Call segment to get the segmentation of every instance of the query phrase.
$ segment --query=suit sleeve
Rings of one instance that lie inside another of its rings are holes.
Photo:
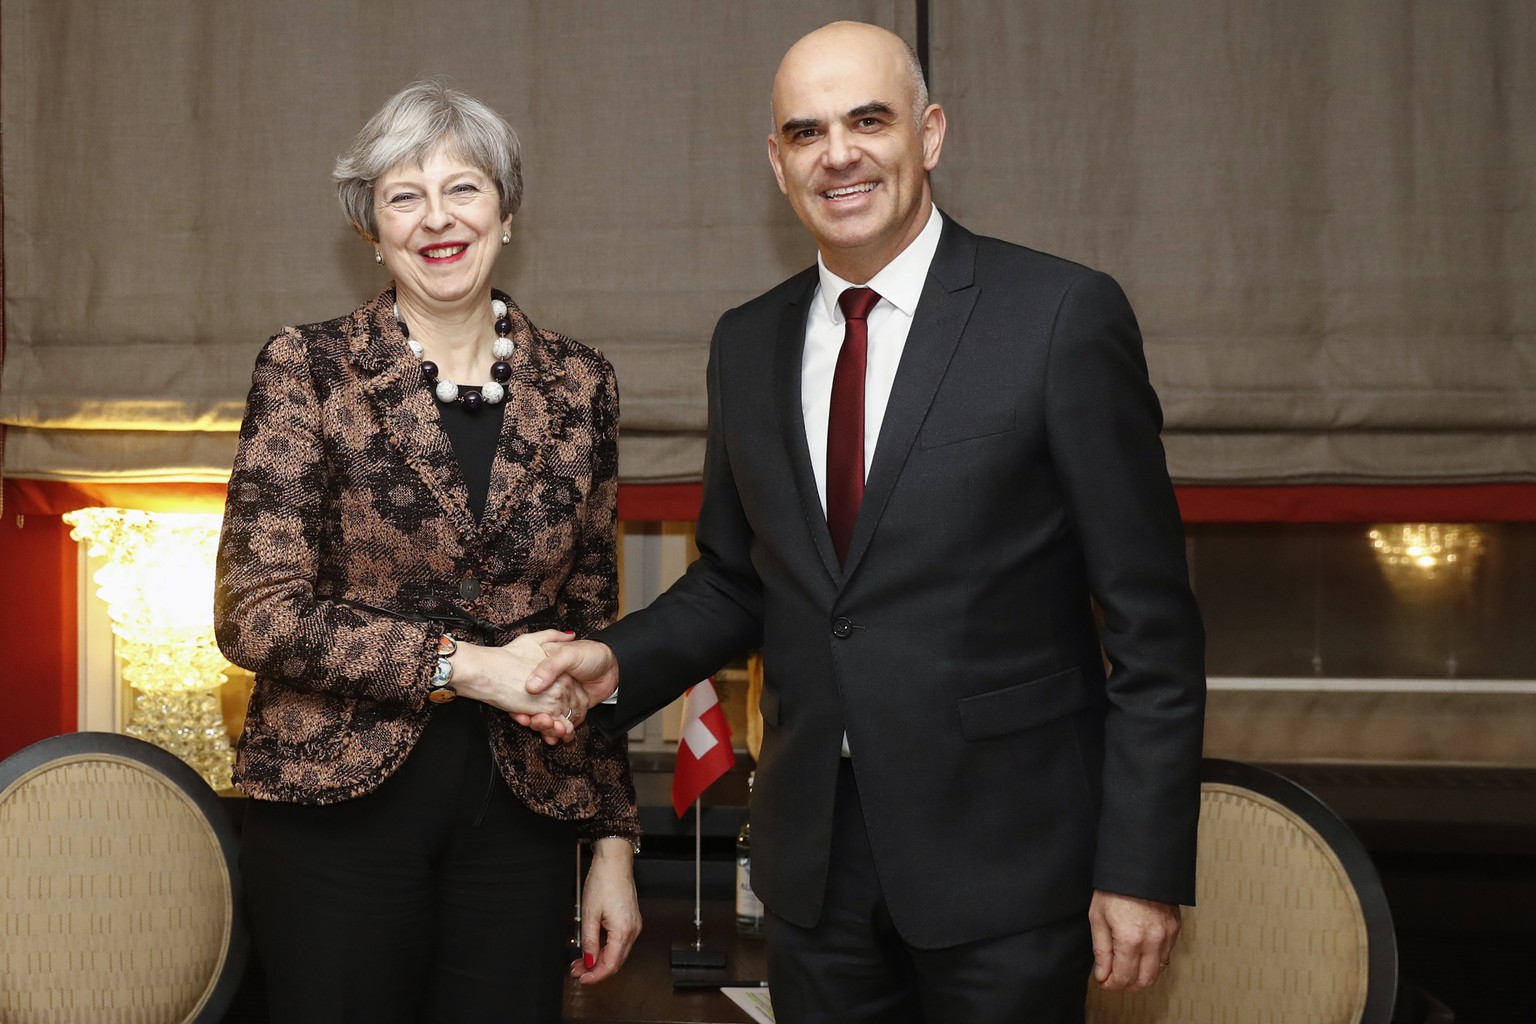
[[[320,410],[303,339],[290,330],[271,339],[257,359],[229,486],[216,567],[214,625],[219,648],[231,662],[294,689],[424,707],[434,655],[435,635],[426,625],[367,614],[314,597],[327,471],[320,435]]]
[[[1160,439],[1161,411],[1149,380],[1136,319],[1120,287],[1105,274],[1091,274],[1076,280],[1063,297],[1053,329],[1047,373],[1048,432],[1051,453],[1082,547],[1091,591],[1103,614],[1102,641],[1110,664],[1101,809],[1094,877],[1098,889],[1173,903],[1192,904],[1205,690],[1203,626],[1188,582],[1182,526]]]
[[[725,441],[723,385],[734,310],[721,318],[712,341],[707,377],[709,415],[702,503],[695,537],[700,554],[684,575],[647,608],[631,613],[597,637],[614,649],[620,668],[620,700],[603,725],[606,731],[628,730],[731,660],[760,644],[763,610],[762,585],[751,560],[753,533],[734,484],[730,452]]]

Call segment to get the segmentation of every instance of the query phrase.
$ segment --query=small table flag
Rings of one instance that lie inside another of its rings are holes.
[[[707,679],[689,689],[685,696],[684,717],[673,780],[672,799],[675,812],[680,818],[706,789],[734,766],[735,756],[732,748],[730,727],[711,680]]]

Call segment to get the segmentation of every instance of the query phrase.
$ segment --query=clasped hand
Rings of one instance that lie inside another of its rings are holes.
[[[513,718],[518,722],[541,733],[546,743],[553,744],[570,741],[591,707],[609,698],[617,690],[619,672],[616,660],[610,648],[597,641],[575,640],[568,633],[551,636],[547,632],[529,635],[539,638],[542,658],[529,674],[524,685],[527,694],[535,699],[557,693],[564,703],[560,710],[551,712],[548,708],[527,712],[513,711]]]
[[[578,686],[568,679],[555,679],[535,690],[528,688],[530,673],[545,661],[544,644],[558,645],[571,639],[571,634],[552,629],[522,635],[500,648],[461,643],[453,659],[452,687],[458,695],[482,701],[507,712],[521,721],[537,716],[569,728],[559,735],[574,735],[577,705],[583,713],[586,707]]]

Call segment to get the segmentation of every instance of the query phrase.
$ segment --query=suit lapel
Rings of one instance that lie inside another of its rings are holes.
[[[974,280],[976,237],[946,217],[940,241],[912,323],[893,385],[849,548],[847,564],[836,574],[847,580],[852,575],[871,540],[923,422],[961,338],[977,296]]]
[[[774,401],[783,445],[789,461],[802,514],[817,552],[829,576],[835,581],[843,575],[830,536],[816,483],[803,419],[802,396],[802,361],[807,317],[818,279],[816,269],[806,271],[797,299],[788,304],[782,311],[776,335],[773,380]]]
[[[412,356],[392,312],[393,294],[392,288],[355,313],[350,345],[354,363],[362,373],[361,388],[406,465],[417,474],[457,530],[467,539],[473,538],[476,528],[469,506],[468,492],[454,452],[441,424],[435,399],[422,382],[417,362]]]

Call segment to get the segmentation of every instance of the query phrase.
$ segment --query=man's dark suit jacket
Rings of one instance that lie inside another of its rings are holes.
[[[762,645],[764,735],[752,803],[754,887],[771,911],[802,927],[817,923],[825,888],[841,738],[847,733],[876,867],[898,932],[916,947],[942,947],[1015,932],[1086,911],[1092,888],[1174,903],[1192,904],[1204,697],[1203,628],[1187,580],[1182,529],[1159,438],[1161,418],[1131,306],[1111,277],[1058,258],[969,232],[947,217],[885,414],[845,567],[839,567],[817,492],[801,412],[801,352],[817,275],[812,267],[720,319],[708,370],[709,428],[698,559],[668,593],[598,635],[616,651],[622,678],[608,729],[627,729],[735,656]]]

